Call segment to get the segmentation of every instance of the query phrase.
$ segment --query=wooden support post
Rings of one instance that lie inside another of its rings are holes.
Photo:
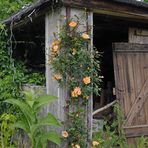
[[[60,21],[60,19],[61,15],[65,15],[65,8],[60,8],[62,9],[54,10],[52,11],[54,12],[47,13],[45,19],[45,42],[46,66],[46,82],[47,94],[53,95],[58,97],[58,100],[52,104],[45,108],[44,112],[50,112],[54,114],[59,120],[61,122],[62,122],[66,121],[67,117],[67,114],[65,109],[66,103],[67,102],[65,102],[68,97],[68,94],[66,89],[63,89],[59,87],[57,82],[54,79],[53,81],[53,77],[50,64],[49,63],[49,57],[51,45],[54,39],[54,33],[59,32],[60,25],[62,25],[62,21]],[[60,133],[65,128],[64,125],[60,128],[56,130]],[[63,148],[67,147],[65,143],[62,143],[61,147]],[[57,146],[51,146],[51,144],[50,143],[50,148],[53,148]]]
[[[66,105],[67,99],[69,99],[68,93],[66,89],[63,89],[59,87],[56,81],[52,79],[52,73],[51,68],[48,62],[49,62],[49,60],[50,48],[54,38],[54,33],[59,32],[60,28],[60,26],[67,20],[65,19],[75,18],[75,16],[80,17],[84,16],[83,22],[82,23],[86,26],[79,28],[83,31],[86,31],[86,28],[93,26],[93,14],[91,13],[86,13],[84,10],[71,8],[66,8],[64,7],[62,8],[46,14],[45,23],[45,36],[46,42],[45,40],[46,50],[46,83],[47,93],[53,95],[58,96],[58,101],[53,104],[47,107],[44,111],[47,112],[49,111],[53,113],[60,121],[64,123],[67,119],[67,115],[70,110],[72,110],[72,108],[69,108],[69,110],[66,109]],[[88,103],[88,106],[85,107],[86,113],[86,124],[89,134],[87,139],[86,139],[88,142],[88,147],[91,147],[90,144],[92,132],[92,96]],[[69,148],[69,147],[66,143],[62,143],[61,147],[64,148]],[[60,131],[66,128],[66,127],[65,123],[61,129],[58,129],[58,131]],[[91,46],[93,49],[93,43],[91,40],[91,45],[88,46]],[[93,33],[91,28],[91,38]],[[61,17],[64,16],[66,17]]]

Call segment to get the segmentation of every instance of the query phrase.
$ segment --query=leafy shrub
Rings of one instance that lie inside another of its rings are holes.
[[[34,73],[26,68],[23,62],[17,61],[15,61],[12,57],[12,49],[8,46],[10,46],[8,35],[8,32],[4,25],[0,24],[0,115],[4,113],[11,113],[15,112],[16,113],[18,112],[16,108],[9,104],[7,104],[3,102],[4,100],[13,98],[22,100],[23,98],[21,87],[24,84],[29,83],[37,85],[44,85],[45,83],[45,76],[42,74],[38,73]]]
[[[11,148],[15,147],[15,144],[13,143],[12,136],[13,136],[15,131],[14,130],[11,126],[15,123],[16,119],[17,118],[13,115],[11,114],[7,114],[5,113],[1,115],[0,118],[0,147],[3,148]]]
[[[2,20],[6,18],[11,15],[11,14],[16,12],[17,11],[22,7],[25,5],[27,5],[27,4],[32,2],[34,0],[1,0],[0,3],[0,20]]]
[[[106,120],[103,125],[104,127],[104,129],[100,129],[98,132],[93,135],[93,140],[94,144],[93,148],[147,148],[148,146],[148,138],[144,138],[144,137],[137,138],[137,146],[129,146],[126,140],[125,134],[123,129],[121,128],[120,128],[124,121],[123,119],[123,115],[119,105],[117,103],[114,107],[114,112],[116,115],[116,116],[111,123],[107,123],[109,122]]]
[[[25,79],[25,83],[29,84],[40,85],[45,85],[45,75],[41,73],[33,72],[34,73],[31,72],[30,74],[26,74],[25,77],[26,81]]]
[[[49,132],[43,127],[50,126],[55,126],[59,127],[60,125],[60,124],[54,116],[50,113],[49,112],[47,116],[41,118],[39,115],[39,113],[42,108],[43,107],[49,103],[50,103],[56,100],[57,98],[53,96],[45,95],[41,96],[35,95],[36,94],[32,91],[28,92],[25,92],[25,97],[24,101],[13,99],[6,100],[5,102],[12,104],[18,107],[22,113],[19,120],[14,124],[14,127],[20,129],[24,130],[27,134],[31,141],[32,147],[33,148],[46,148],[47,142],[48,140],[58,145],[60,145],[60,139],[58,134],[54,131],[49,131]]]

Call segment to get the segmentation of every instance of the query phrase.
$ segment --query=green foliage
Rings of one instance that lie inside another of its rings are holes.
[[[32,70],[29,74],[28,70],[26,74],[25,72],[25,82],[24,83],[36,85],[40,85],[41,86],[45,85],[45,75],[42,73],[37,72],[39,73],[35,72],[32,72]]]
[[[20,88],[20,84],[22,83],[24,76],[24,74],[18,68],[14,66],[14,61],[11,57],[11,52],[9,48],[8,47],[9,42],[7,34],[7,30],[5,30],[5,26],[4,25],[0,25],[1,29],[0,27],[0,114],[2,114],[4,112],[9,112],[11,109],[11,112],[15,108],[10,107],[10,105],[6,105],[3,101],[9,98],[21,98]]]
[[[16,119],[16,118],[15,116],[10,114],[5,114],[5,113],[1,115],[0,118],[0,147],[3,148],[11,148],[15,147],[15,145],[12,140],[12,136],[13,136],[15,132],[13,128],[10,127],[15,123]]]
[[[24,6],[30,3],[32,3],[32,0],[0,0],[0,21],[7,18],[9,16],[13,13],[14,13],[20,9]]]
[[[80,109],[79,108],[77,112],[73,112],[69,114],[69,118],[71,118],[68,120],[72,121],[68,123],[70,124],[69,127],[68,132],[69,134],[68,139],[72,147],[72,145],[74,145],[79,144],[81,148],[85,148],[87,147],[86,143],[87,135],[87,129],[85,127],[85,115],[84,110]]]
[[[15,61],[12,57],[12,50],[10,47],[10,42],[8,37],[8,33],[4,25],[0,24],[0,114],[4,113],[5,112],[10,113],[17,112],[15,108],[11,105],[9,105],[3,102],[4,100],[13,98],[18,99],[23,99],[23,96],[21,92],[21,87],[22,85],[27,83],[29,84],[40,85],[44,85],[45,83],[45,76],[42,75],[44,74],[36,73],[35,73],[27,69],[23,63],[19,61]]]
[[[142,136],[142,137],[138,139],[137,146],[137,148],[147,148],[148,146],[148,138],[146,138]]]
[[[39,115],[39,113],[44,106],[56,100],[57,98],[58,97],[50,96],[46,95],[40,96],[36,94],[32,91],[28,92],[25,92],[25,97],[24,101],[13,99],[6,100],[5,102],[12,104],[18,107],[22,113],[19,120],[13,125],[16,128],[24,130],[27,134],[31,141],[32,147],[33,148],[46,148],[47,142],[48,140],[58,145],[60,145],[60,140],[59,136],[55,131],[51,131],[47,132],[44,127],[49,126],[55,126],[59,127],[60,125],[60,124],[54,116],[50,113],[49,112],[47,116],[41,118]]]
[[[80,21],[77,17],[77,26],[72,28],[67,28],[68,24],[66,24],[61,28],[60,33],[56,36],[59,36],[59,39],[55,38],[55,42],[54,40],[53,45],[51,48],[51,53],[50,57],[52,68],[53,71],[55,75],[59,75],[62,77],[59,79],[57,79],[59,84],[64,87],[66,86],[72,92],[76,87],[80,87],[82,94],[78,97],[80,98],[84,98],[84,100],[88,100],[86,99],[94,90],[94,93],[98,94],[100,90],[100,84],[101,80],[99,76],[100,72],[100,60],[101,56],[99,52],[95,49],[87,48],[88,44],[90,44],[90,40],[88,39],[83,38],[83,32],[79,31],[79,27],[83,27],[83,25],[80,25],[79,22]],[[85,77],[90,78],[90,82],[87,84],[84,83],[83,80]],[[54,50],[55,46],[59,46],[59,47],[58,51]],[[73,97],[71,94],[71,98],[79,98],[77,97]],[[61,43],[55,43],[59,41]],[[87,35],[87,33],[84,34]]]
[[[147,148],[148,144],[148,138],[140,137],[142,138],[137,138],[137,147],[129,146],[126,140],[125,134],[123,129],[121,127],[122,124],[124,123],[122,110],[118,104],[117,103],[114,107],[114,113],[116,113],[116,118],[113,119],[110,124],[108,121],[104,121],[103,128],[104,126],[104,129],[100,129],[98,132],[93,135],[93,141],[99,142],[98,143],[98,145],[92,147],[95,148],[127,148]]]

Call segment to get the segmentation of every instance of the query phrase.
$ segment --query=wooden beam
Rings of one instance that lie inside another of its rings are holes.
[[[125,131],[126,137],[130,138],[131,136],[132,138],[135,137],[145,136],[143,135],[147,136],[148,134],[148,125],[141,125],[137,126],[133,126],[127,127],[123,127]]]
[[[53,10],[54,9],[59,8],[60,5],[61,7],[61,3],[60,1],[42,0],[44,1],[39,1],[34,4],[33,4],[28,7],[21,10],[17,13],[13,15],[7,19],[2,22],[3,23],[7,25],[5,26],[9,26],[12,25],[11,27],[14,29],[19,27],[22,26],[27,25],[25,24],[32,23],[36,18],[41,17],[45,17],[45,13]]]
[[[143,104],[144,104],[146,99],[148,99],[148,78],[147,78],[144,84],[143,85],[143,86],[133,105],[132,106],[132,107],[127,116],[127,118],[125,122],[126,126],[131,125],[134,118],[140,111],[143,106]]]
[[[103,107],[96,110],[92,113],[92,117],[93,116],[109,108],[114,105],[117,101],[116,100],[108,104]]]
[[[49,111],[55,115],[60,121],[60,122],[65,123],[67,120],[67,113],[68,113],[66,105],[66,100],[69,99],[69,94],[67,90],[60,87],[57,81],[53,80],[53,73],[51,69],[51,65],[49,64],[48,63],[51,50],[50,50],[52,43],[55,38],[54,33],[60,30],[60,28],[63,24],[64,23],[60,20],[60,16],[66,15],[66,10],[65,8],[61,8],[61,9],[55,11],[53,17],[53,14],[49,12],[47,14],[46,12],[45,23],[45,45],[46,63],[46,88],[47,94],[53,95],[58,97],[58,100],[56,101],[52,104],[46,107],[46,110]],[[66,126],[64,123],[60,128],[57,129],[57,130],[60,134],[62,130],[65,130]],[[67,142],[66,140],[64,141],[63,139],[61,146],[61,147],[65,148],[69,146],[67,146]],[[49,147],[55,148],[50,142],[50,146]]]
[[[146,23],[148,23],[148,11],[145,9],[141,9],[143,8],[136,7],[129,5],[127,5],[122,3],[112,2],[114,1],[94,0],[89,1],[87,0],[63,0],[64,5],[68,6],[84,8],[87,9],[85,8],[89,9],[95,13],[102,14],[110,15],[113,16],[117,16],[123,18],[128,18]]]
[[[113,43],[113,49],[117,52],[124,52],[122,53],[131,52],[133,53],[134,52],[140,52],[138,53],[143,52],[148,52],[148,44],[144,44],[132,43]]]

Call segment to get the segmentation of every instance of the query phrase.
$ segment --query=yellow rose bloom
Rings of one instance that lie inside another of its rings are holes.
[[[97,141],[93,141],[92,144],[94,146],[98,146],[100,143]]]
[[[71,93],[72,98],[73,97],[78,97],[78,96],[73,90]]]
[[[62,136],[65,138],[67,138],[69,135],[67,131],[62,131]]]
[[[69,26],[74,28],[75,27],[77,26],[77,22],[73,21],[72,20],[69,24]]]
[[[91,83],[91,78],[90,77],[87,77],[83,78],[84,85],[85,83],[86,85],[90,83]]]
[[[75,147],[76,148],[80,148],[80,145],[76,144]]]
[[[60,74],[56,74],[52,77],[56,80],[57,80],[57,81],[62,79],[62,76]]]
[[[75,48],[71,50],[73,51],[72,54],[75,55],[76,53],[76,49]]]
[[[90,38],[88,34],[87,33],[83,33],[82,36],[82,38],[87,40],[88,39]]]
[[[79,87],[75,87],[73,91],[71,92],[71,96],[74,97],[79,97],[77,96],[81,95],[81,88]]]
[[[61,40],[54,40],[52,44],[52,46],[59,45],[61,42]]]
[[[58,45],[54,45],[53,47],[52,45],[52,52],[58,52],[59,48],[59,46]]]

